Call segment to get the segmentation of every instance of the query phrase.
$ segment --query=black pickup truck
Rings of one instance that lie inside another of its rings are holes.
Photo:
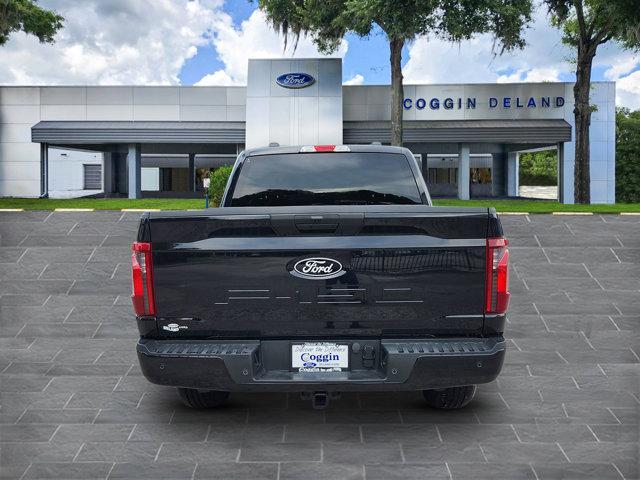
[[[347,146],[322,145],[302,147],[271,147],[242,152],[236,162],[220,207],[199,211],[146,213],[142,217],[132,256],[133,300],[140,336],[136,349],[144,376],[153,383],[177,387],[182,400],[192,407],[213,407],[225,402],[230,392],[295,391],[311,398],[316,409],[325,406],[332,394],[343,391],[422,390],[428,405],[448,409],[463,407],[472,400],[476,384],[493,381],[500,372],[505,354],[504,330],[508,300],[508,245],[494,209],[433,207],[417,162],[408,149],[375,145]]]

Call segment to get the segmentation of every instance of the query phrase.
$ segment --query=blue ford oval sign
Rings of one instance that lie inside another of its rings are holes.
[[[287,73],[282,75],[281,75],[276,78],[276,83],[281,86],[285,88],[291,88],[295,89],[307,87],[315,83],[315,78],[309,74],[303,73]]]

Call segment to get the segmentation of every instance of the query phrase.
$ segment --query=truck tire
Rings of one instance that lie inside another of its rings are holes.
[[[474,396],[476,389],[476,385],[470,385],[466,386],[460,386],[434,390],[424,390],[423,393],[426,403],[433,408],[448,410],[459,409],[464,407],[470,403]]]
[[[192,408],[201,409],[218,407],[225,403],[229,396],[229,392],[223,391],[204,391],[195,389],[183,388],[178,388],[178,396],[184,404]]]

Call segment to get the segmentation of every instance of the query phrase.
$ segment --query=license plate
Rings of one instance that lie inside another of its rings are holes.
[[[349,346],[345,344],[320,342],[314,343],[292,344],[292,368],[297,369],[301,372],[324,372],[341,371],[348,368],[349,364]]]

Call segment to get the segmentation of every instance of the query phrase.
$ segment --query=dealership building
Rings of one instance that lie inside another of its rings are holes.
[[[342,63],[340,59],[265,59],[249,61],[247,87],[143,86],[0,87],[0,197],[77,196],[88,195],[141,197],[202,196],[203,180],[210,169],[232,163],[239,152],[247,148],[271,145],[358,144],[390,142],[391,94],[390,86],[342,86]],[[424,177],[433,196],[456,196],[460,198],[518,196],[519,155],[526,151],[555,150],[558,161],[558,198],[565,203],[573,203],[574,140],[572,83],[404,85],[404,143],[419,159]],[[590,101],[595,105],[590,128],[591,174],[591,198],[593,203],[615,203],[615,83],[593,82]]]

